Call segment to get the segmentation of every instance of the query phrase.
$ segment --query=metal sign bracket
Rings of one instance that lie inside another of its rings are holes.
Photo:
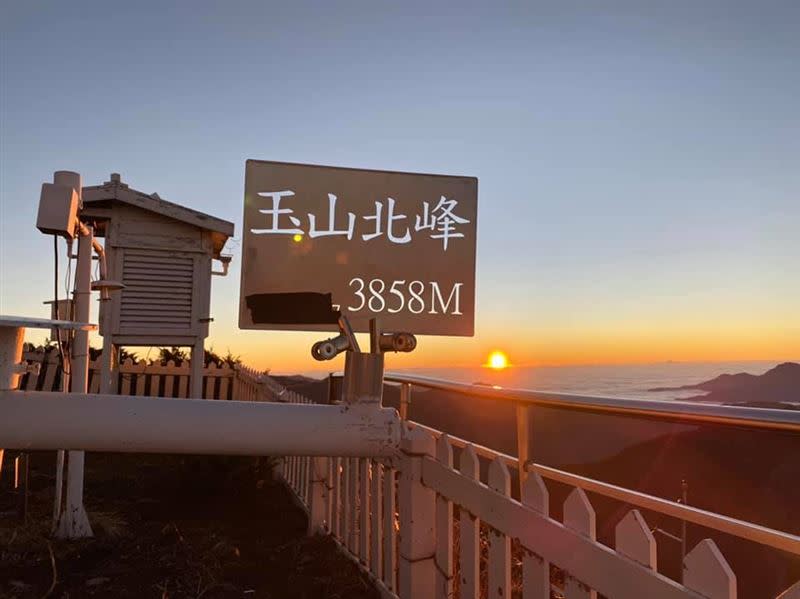
[[[412,352],[416,347],[416,337],[409,333],[385,333],[381,331],[378,320],[374,318],[370,320],[370,352],[362,352],[348,320],[345,315],[340,315],[338,323],[340,334],[336,337],[317,342],[312,347],[311,353],[316,360],[323,361],[332,359],[341,352],[346,351],[342,398],[345,404],[375,404],[380,407],[382,398],[384,367],[384,353],[388,351],[401,352]]]

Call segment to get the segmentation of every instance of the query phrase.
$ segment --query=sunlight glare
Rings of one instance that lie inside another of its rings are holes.
[[[493,351],[489,356],[487,362],[487,366],[491,368],[496,370],[500,370],[505,369],[508,365],[508,359],[506,355],[501,351]]]

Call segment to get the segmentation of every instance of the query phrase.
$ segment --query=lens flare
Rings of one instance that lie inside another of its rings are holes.
[[[490,368],[497,370],[501,370],[507,368],[509,364],[506,354],[501,351],[494,351],[488,356],[486,365]]]

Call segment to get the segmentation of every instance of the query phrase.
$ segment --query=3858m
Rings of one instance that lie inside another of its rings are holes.
[[[353,303],[346,308],[353,313],[365,310],[375,313],[385,312],[395,314],[405,310],[414,314],[442,314],[461,315],[460,306],[460,293],[464,283],[455,282],[446,297],[437,281],[424,282],[420,280],[396,280],[389,282],[379,278],[366,280],[360,277],[354,277],[348,282],[354,293]]]

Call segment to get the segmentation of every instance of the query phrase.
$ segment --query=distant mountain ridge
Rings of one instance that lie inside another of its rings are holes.
[[[661,387],[649,389],[649,391],[701,390],[709,393],[691,397],[685,401],[698,401],[764,407],[768,404],[775,407],[799,409],[789,404],[800,403],[800,364],[793,362],[786,362],[778,365],[761,375],[753,375],[748,373],[724,374],[707,381],[696,384],[677,387]]]

